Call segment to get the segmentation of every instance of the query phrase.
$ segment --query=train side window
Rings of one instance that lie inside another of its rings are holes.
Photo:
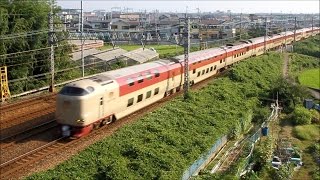
[[[138,95],[137,103],[142,101],[143,97],[143,94],[139,94],[141,95]]]
[[[205,72],[205,70],[202,70],[202,76]]]
[[[196,69],[194,69],[193,72],[194,75],[196,73]]]
[[[130,98],[128,101],[127,107],[132,106],[134,101],[134,98]]]
[[[210,69],[210,73],[213,69],[213,68],[212,66]]]
[[[223,59],[223,62],[227,61],[225,60],[227,59]]]
[[[206,73],[210,72],[209,71],[209,68],[207,68]]]
[[[138,75],[138,79],[137,77],[138,83],[142,83],[143,81],[143,76],[141,75],[142,74]]]
[[[127,80],[127,84],[130,86],[133,86],[134,84],[134,80],[132,78],[128,78]]]
[[[222,60],[220,60],[220,63],[222,63]]]
[[[150,98],[151,96],[152,91],[148,91],[146,94],[146,99]]]
[[[156,69],[154,71],[155,77],[159,77],[160,75],[159,71]]]
[[[100,98],[100,105],[103,105],[103,98]]]
[[[214,67],[214,70],[216,70],[217,66],[216,64]]]
[[[197,75],[198,78],[201,74],[201,71],[199,71]]]
[[[154,95],[157,95],[159,92],[159,88],[156,88],[154,92]]]

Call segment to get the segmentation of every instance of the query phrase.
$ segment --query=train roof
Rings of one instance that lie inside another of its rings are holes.
[[[205,50],[193,52],[189,54],[189,62],[194,62],[210,58],[211,57],[225,53],[225,51],[223,49],[219,48],[210,48]],[[183,61],[184,59],[184,55],[180,55],[174,58],[175,59],[179,61]]]
[[[127,76],[133,74],[148,70],[149,70],[162,67],[171,63],[171,61],[169,60],[157,60],[159,61],[155,61],[147,63],[131,66],[115,70],[103,73],[104,74],[114,78],[115,79]]]

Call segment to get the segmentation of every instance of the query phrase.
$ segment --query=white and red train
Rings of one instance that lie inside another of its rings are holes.
[[[175,57],[176,61],[170,60],[160,60],[102,73],[95,76],[70,83],[65,86],[59,93],[57,97],[57,102],[56,117],[57,121],[62,127],[62,135],[67,136],[80,137],[86,135],[93,129],[112,122],[138,110],[159,100],[165,96],[176,92],[183,88],[184,80],[184,55]],[[243,59],[264,54],[265,43],[264,36],[243,41],[237,45],[215,48],[194,52],[189,54],[189,77],[191,85],[203,80],[215,74],[219,71]],[[276,49],[287,44],[291,44],[294,40],[294,33],[290,31],[267,37],[266,44],[266,50]],[[312,28],[297,29],[295,39],[296,41],[313,36],[319,33],[319,28]]]

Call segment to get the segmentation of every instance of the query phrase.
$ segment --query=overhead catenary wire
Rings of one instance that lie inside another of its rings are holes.
[[[4,57],[8,58],[6,56],[18,55],[21,54],[26,53],[39,51],[49,49],[52,47],[45,47],[43,48],[34,49],[32,50],[22,51],[14,53],[4,54],[0,55],[0,57]],[[55,48],[63,46],[70,46],[69,44],[65,44],[65,45],[54,46]]]
[[[14,34],[10,34],[2,35],[0,36],[0,40],[14,39],[16,38],[25,37],[37,35],[42,34],[48,33],[50,31],[45,30],[43,31],[36,31],[26,32]]]

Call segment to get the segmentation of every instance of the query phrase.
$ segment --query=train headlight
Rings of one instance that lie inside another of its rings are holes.
[[[84,119],[80,119],[76,120],[76,122],[81,124],[84,123]]]

